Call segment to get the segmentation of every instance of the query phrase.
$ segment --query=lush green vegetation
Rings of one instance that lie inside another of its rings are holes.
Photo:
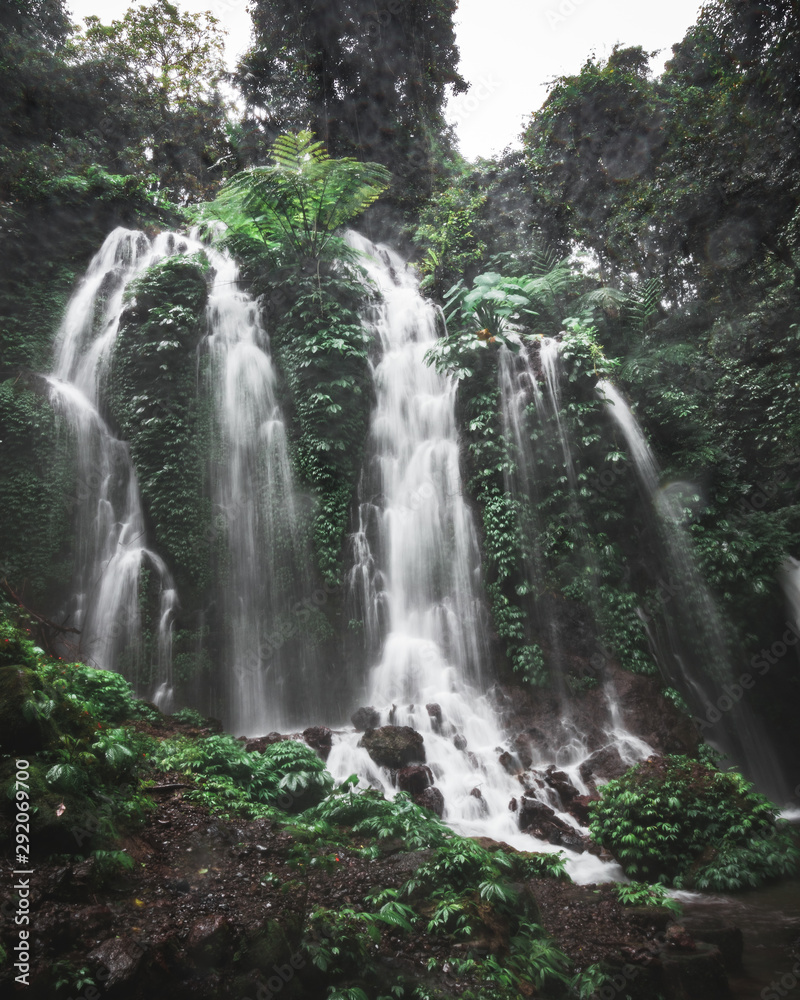
[[[343,579],[343,550],[368,427],[371,385],[363,312],[375,300],[341,228],[357,219],[381,238],[413,243],[424,290],[443,305],[448,327],[429,360],[458,380],[468,493],[480,516],[483,572],[494,636],[519,680],[575,694],[592,686],[609,657],[631,672],[656,673],[654,650],[689,601],[665,578],[663,543],[647,514],[627,452],[594,390],[598,378],[611,376],[632,401],[665,474],[684,498],[686,537],[719,608],[736,674],[758,662],[758,684],[741,695],[766,722],[791,766],[800,760],[793,716],[800,682],[792,650],[764,659],[787,627],[777,571],[786,555],[800,555],[800,309],[797,13],[778,3],[709,2],[657,78],[641,48],[621,48],[554,82],[547,102],[527,122],[521,150],[470,165],[459,157],[442,114],[447,89],[460,91],[451,2],[304,4],[253,2],[255,42],[235,76],[247,108],[241,120],[221,95],[219,23],[157,0],[104,27],[96,18],[72,31],[60,0],[13,0],[0,10],[0,243],[2,518],[0,579],[37,612],[36,640],[4,621],[0,629],[3,750],[29,753],[37,840],[45,851],[93,857],[96,885],[112,880],[129,864],[118,837],[141,824],[151,806],[146,783],[178,775],[190,803],[219,817],[273,822],[292,839],[291,864],[296,873],[333,867],[340,851],[375,861],[387,849],[432,852],[406,884],[336,910],[315,907],[302,930],[302,948],[332,997],[366,997],[357,979],[387,927],[463,946],[495,918],[509,930],[506,960],[464,953],[456,972],[470,979],[465,997],[516,998],[521,985],[590,997],[603,983],[602,967],[575,972],[543,933],[523,884],[532,877],[564,877],[560,857],[492,853],[452,833],[403,793],[390,802],[350,780],[337,789],[319,758],[299,740],[282,741],[254,754],[188,709],[170,724],[203,730],[200,735],[141,735],[164,722],[119,676],[47,657],[54,615],[70,577],[70,513],[83,496],[70,473],[73,457],[38,374],[49,369],[53,336],[70,289],[110,227],[223,221],[223,240],[264,309],[296,471],[313,504],[305,527],[331,595]],[[182,604],[176,624],[174,674],[180,683],[212,675],[219,641],[213,587],[220,538],[207,491],[210,439],[202,354],[209,262],[202,256],[165,259],[133,287],[111,367],[109,421],[131,446],[152,543],[175,576]],[[797,853],[769,803],[737,775],[680,757],[647,762],[603,788],[591,830],[637,881],[615,891],[623,904],[671,905],[662,884],[729,892],[795,872]],[[543,337],[558,337],[563,390],[553,411],[537,406],[532,382],[517,438],[501,417],[504,379],[533,378],[541,389]],[[714,655],[690,635],[692,670],[716,694]],[[341,639],[339,597],[314,612],[316,634]],[[666,692],[683,711],[703,712],[687,690]],[[393,995],[423,997],[426,987],[398,982]]]
[[[591,830],[593,837],[612,851],[630,876],[681,887],[728,891],[757,885],[796,872],[799,855],[787,825],[779,823],[775,806],[735,772],[724,772],[684,757],[670,756],[646,761],[602,788],[602,801],[592,806]]]

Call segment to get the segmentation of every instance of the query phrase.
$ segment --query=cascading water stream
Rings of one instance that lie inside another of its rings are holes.
[[[82,631],[80,654],[102,668],[124,672],[137,686],[145,655],[140,593],[143,567],[150,567],[159,582],[153,697],[162,708],[170,708],[172,692],[172,634],[179,598],[164,560],[145,545],[145,518],[137,480],[127,444],[116,438],[103,417],[109,372],[125,306],[125,294],[132,281],[165,256],[204,254],[212,267],[206,318],[207,384],[199,388],[212,400],[216,438],[210,484],[216,522],[222,517],[225,546],[218,572],[224,580],[223,699],[217,709],[234,731],[263,732],[318,713],[322,686],[308,673],[314,660],[291,617],[296,604],[312,590],[308,574],[309,558],[300,537],[285,431],[276,396],[276,377],[256,302],[239,288],[239,273],[234,260],[193,237],[164,232],[151,241],[144,233],[118,228],[107,238],[70,302],[57,341],[54,374],[48,379],[54,404],[66,417],[76,445],[79,489],[73,592],[66,613]]]
[[[665,603],[674,601],[677,615],[665,606],[663,619],[667,634],[665,643],[661,641],[643,617],[650,644],[666,678],[687,696],[699,717],[705,715],[710,737],[733,763],[743,756],[742,765],[759,787],[781,802],[786,793],[777,757],[757,719],[744,701],[736,701],[728,695],[726,686],[735,680],[730,658],[728,638],[715,601],[701,576],[684,523],[684,512],[678,491],[662,488],[660,467],[641,427],[625,399],[609,381],[598,382],[597,390],[626,442],[645,498],[652,510],[659,536],[663,544],[667,583]],[[732,714],[736,738],[732,741],[728,728],[720,724],[721,714],[714,704],[722,698],[726,711]]]
[[[144,515],[137,480],[127,445],[115,437],[102,415],[110,361],[120,325],[125,292],[131,281],[164,255],[175,252],[177,236],[165,233],[151,243],[143,233],[117,228],[107,238],[70,301],[56,343],[56,363],[49,381],[53,403],[69,425],[77,457],[75,566],[71,598],[63,614],[81,630],[80,655],[102,668],[124,672],[138,688],[144,658],[140,584],[142,569],[150,566],[161,586],[155,695],[166,704],[171,683],[171,628],[177,598],[169,571],[158,555],[146,547]]]
[[[253,734],[290,727],[322,715],[325,689],[314,672],[316,660],[293,610],[311,594],[310,555],[301,537],[296,496],[290,464],[285,425],[277,399],[277,379],[258,305],[239,285],[239,269],[229,256],[205,247],[215,273],[207,310],[209,362],[208,389],[214,408],[220,458],[211,471],[211,489],[215,510],[224,516],[227,547],[222,573],[226,578],[223,594],[227,640],[224,649],[225,723],[237,733]]]
[[[507,743],[494,706],[484,692],[482,670],[488,654],[482,637],[487,625],[480,594],[480,567],[475,528],[464,497],[459,465],[459,440],[455,418],[455,384],[426,363],[425,356],[437,338],[440,322],[435,308],[420,296],[415,278],[397,254],[351,233],[349,241],[366,255],[364,266],[383,297],[371,323],[376,349],[374,372],[376,404],[372,420],[369,458],[362,477],[357,527],[351,545],[353,563],[348,582],[351,613],[364,622],[365,648],[373,663],[363,693],[380,714],[380,725],[408,726],[423,734],[427,761],[444,800],[445,820],[462,834],[501,839],[522,849],[552,851],[556,848],[521,832],[510,802],[527,793],[552,807],[574,829],[578,823],[564,811],[554,792],[531,777],[528,788],[499,762]],[[388,773],[374,763],[354,732],[337,736],[326,764],[339,781],[354,773],[389,796],[396,792]],[[582,793],[588,791],[578,769],[587,751],[578,740],[547,759],[533,750],[533,769],[556,761]],[[620,870],[589,855],[566,850],[572,875],[584,882],[621,877]],[[650,752],[642,741],[622,739],[617,743],[624,760],[632,763]]]

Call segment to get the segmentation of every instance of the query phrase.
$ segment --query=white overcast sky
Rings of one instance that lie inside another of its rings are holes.
[[[457,39],[461,56],[461,74],[472,84],[470,92],[451,101],[447,114],[456,125],[462,153],[469,158],[492,155],[511,145],[517,145],[524,118],[543,104],[548,82],[560,75],[576,73],[592,51],[599,57],[607,56],[615,44],[642,45],[647,51],[660,50],[652,65],[658,72],[671,53],[671,45],[681,40],[687,28],[695,22],[701,4],[700,0],[670,0],[666,3],[649,0],[460,0],[456,17]],[[217,16],[228,33],[226,56],[231,66],[250,43],[250,25],[246,0],[174,0],[181,9],[194,12],[209,10]],[[66,0],[74,21],[81,22],[86,15],[97,14],[105,24],[122,15],[131,4],[124,0]]]

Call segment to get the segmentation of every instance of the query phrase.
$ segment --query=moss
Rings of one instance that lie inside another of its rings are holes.
[[[74,476],[69,476],[69,448],[58,438],[56,417],[45,394],[43,379],[17,377],[0,384],[0,437],[3,449],[3,462],[0,471],[0,508],[4,511],[0,528],[1,576],[33,603],[45,604],[59,592],[71,575],[64,544],[69,528],[71,507],[74,501]]]
[[[203,334],[207,293],[205,256],[170,257],[154,266],[135,283],[129,305],[123,315],[111,371],[111,410],[123,438],[129,440],[143,498],[152,526],[155,546],[172,570],[183,601],[196,607],[210,582],[210,541],[207,529],[211,522],[211,503],[204,494],[209,447],[207,407],[198,397],[197,350]]]

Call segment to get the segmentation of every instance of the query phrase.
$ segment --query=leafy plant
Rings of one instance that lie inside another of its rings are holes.
[[[678,755],[646,760],[601,788],[601,802],[592,804],[591,835],[614,853],[627,873],[682,888],[698,887],[727,891],[761,884],[767,880],[795,871],[799,854],[788,834],[777,823],[778,809],[736,772],[722,772]]]
[[[209,209],[209,215],[225,222],[234,237],[231,244],[242,248],[244,241],[254,241],[264,247],[271,260],[282,265],[341,256],[346,253],[343,242],[334,238],[335,231],[374,202],[388,186],[390,175],[384,166],[348,158],[332,159],[309,131],[279,136],[271,149],[272,161],[271,166],[254,168],[234,176],[224,187]]]
[[[670,897],[661,883],[653,883],[631,882],[627,884],[620,883],[614,884],[614,890],[619,901],[625,905],[638,906],[658,906],[666,908],[676,913],[681,913],[681,907],[677,900]]]

